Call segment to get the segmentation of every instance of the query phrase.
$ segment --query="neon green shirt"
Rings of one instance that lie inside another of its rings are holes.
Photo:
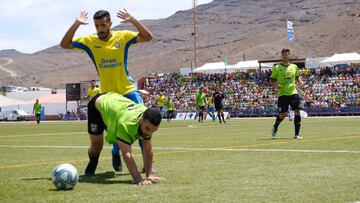
[[[202,92],[198,92],[196,96],[196,100],[197,106],[205,106],[206,104],[206,94]]]
[[[278,64],[273,67],[272,71],[271,78],[275,79],[278,83],[278,84],[282,86],[278,91],[278,96],[290,96],[298,93],[296,87],[295,82],[299,75],[298,69],[297,65],[293,64],[289,64],[289,66],[285,66],[280,64]]]
[[[138,133],[139,129],[139,121],[141,117],[147,108],[143,105],[137,104],[121,95],[116,93],[108,93],[101,96],[97,105],[97,109],[98,109],[107,128],[107,134],[105,140],[110,144],[114,144],[118,139],[130,145],[136,141],[137,139],[142,138]],[[147,138],[144,139],[148,141],[151,137]]]
[[[41,107],[42,107],[40,103],[35,103],[33,107],[33,112],[36,114],[41,114]]]
[[[106,42],[99,39],[96,34],[89,35],[85,35],[79,38],[73,40],[72,44],[74,48],[86,51],[89,56],[93,62],[95,66],[99,76],[101,91],[105,93],[108,92],[115,92],[120,94],[125,95],[135,90],[136,86],[135,81],[131,77],[128,70],[127,63],[128,50],[131,45],[136,43],[136,38],[138,33],[132,31],[125,30],[121,31],[112,31],[112,35],[110,39]]]
[[[167,100],[165,104],[166,108],[166,109],[170,111],[170,110],[174,110],[173,105],[173,104],[172,100],[168,99],[170,100]]]

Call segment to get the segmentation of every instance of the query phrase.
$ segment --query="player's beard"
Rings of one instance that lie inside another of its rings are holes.
[[[99,39],[104,40],[109,36],[110,32],[111,31],[106,31],[108,32],[98,32],[97,35]]]

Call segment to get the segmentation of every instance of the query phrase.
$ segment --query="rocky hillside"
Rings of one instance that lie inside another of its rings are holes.
[[[230,65],[244,59],[248,60],[255,59],[278,59],[281,48],[286,47],[290,48],[294,56],[299,58],[328,56],[335,53],[352,52],[360,52],[360,4],[353,0],[298,0],[294,1],[280,0],[215,0],[208,4],[198,6],[197,10],[198,32],[198,67],[208,62],[223,61],[226,57]],[[191,9],[177,12],[167,18],[155,20],[144,20],[143,23],[148,26],[156,37],[152,42],[141,44],[130,48],[129,55],[129,65],[130,73],[137,79],[152,71],[159,72],[177,71],[181,67],[189,67],[193,56],[192,15]],[[77,51],[67,50],[54,46],[36,53],[28,55],[20,54],[10,55],[3,51],[0,52],[0,57],[10,58],[14,61],[4,67],[17,73],[17,77],[12,77],[0,69],[0,85],[11,84],[17,85],[63,87],[65,83],[91,79],[96,78],[96,72],[92,63],[86,54]],[[296,42],[287,43],[286,32],[286,20],[293,21],[295,28]],[[118,25],[113,30],[124,29],[135,29],[128,25]],[[7,62],[0,58],[0,65]]]

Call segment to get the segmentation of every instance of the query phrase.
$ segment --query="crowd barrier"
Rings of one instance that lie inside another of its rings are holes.
[[[354,106],[352,107],[345,107],[335,108],[331,107],[323,108],[302,108],[302,110],[306,112],[309,116],[360,116],[360,106]],[[230,117],[273,117],[277,115],[278,113],[278,109],[231,109],[233,110],[229,110]]]

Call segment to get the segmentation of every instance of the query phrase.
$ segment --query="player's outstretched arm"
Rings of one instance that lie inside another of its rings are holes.
[[[152,183],[160,181],[165,180],[165,178],[161,177],[154,176],[151,172],[152,165],[153,159],[152,145],[151,140],[145,140],[144,143],[144,156],[145,168],[146,180],[148,180],[152,182]]]
[[[117,13],[117,18],[118,16],[121,20],[122,19],[121,23],[126,23],[130,22],[131,23],[135,26],[139,33],[136,39],[137,41],[137,43],[151,41],[153,38],[153,36],[149,29],[144,25],[140,22],[134,17],[125,9],[122,11],[123,10],[119,10]]]
[[[138,171],[136,164],[132,156],[131,150],[131,146],[121,141],[118,141],[118,144],[121,150],[121,153],[129,171],[130,175],[132,176],[133,180],[134,183],[140,185],[150,185],[153,183],[149,180],[143,179],[139,172]]]
[[[65,49],[71,49],[73,48],[72,44],[72,40],[76,31],[80,25],[83,25],[88,24],[87,19],[88,13],[85,11],[81,11],[79,16],[78,16],[76,20],[66,33],[62,39],[60,44],[60,48],[61,47]]]

